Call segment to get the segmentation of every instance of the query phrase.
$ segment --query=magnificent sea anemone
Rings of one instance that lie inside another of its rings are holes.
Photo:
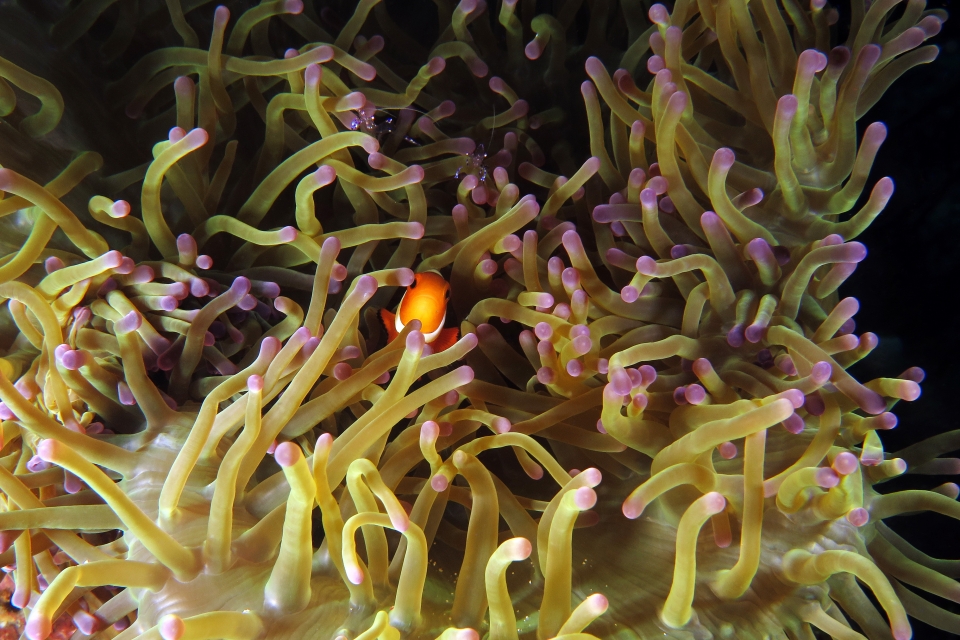
[[[960,432],[944,432],[898,451],[885,451],[883,432],[897,426],[896,404],[918,399],[925,372],[915,367],[860,381],[849,370],[879,345],[876,334],[857,331],[858,301],[838,292],[867,254],[860,237],[894,193],[890,177],[867,183],[887,128],[857,123],[904,72],[934,60],[945,13],[921,0],[853,0],[840,11],[823,0],[679,0],[673,5],[610,1],[436,0],[430,11],[379,2],[148,0],[3,3],[0,54],[0,295],[3,305],[0,349],[0,557],[12,576],[13,627],[28,640],[61,637],[133,640],[373,639],[810,638],[905,640],[913,635],[910,618],[958,634],[960,619],[942,600],[960,601],[960,560],[932,558],[890,527],[888,518],[925,511],[960,520],[956,483],[889,491],[881,485],[900,476],[956,473]],[[390,312],[430,281],[429,312]]]

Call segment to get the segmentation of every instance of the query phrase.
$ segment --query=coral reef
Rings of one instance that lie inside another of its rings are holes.
[[[543,3],[524,0],[435,2],[437,33],[375,0],[346,3],[277,0],[216,6],[205,0],[84,0],[4,6],[4,32],[17,33],[0,52],[0,295],[4,303],[0,369],[0,564],[10,568],[25,638],[39,640],[73,627],[73,638],[168,640],[634,638],[911,638],[909,617],[960,634],[960,618],[929,597],[959,601],[957,560],[930,558],[884,524],[886,518],[927,510],[960,520],[957,484],[882,493],[880,484],[904,474],[954,473],[960,432],[946,432],[896,452],[885,451],[880,432],[896,427],[895,404],[920,397],[921,369],[861,382],[847,370],[878,346],[874,333],[856,333],[857,300],[837,292],[867,253],[858,238],[893,195],[892,179],[866,184],[887,129],[856,124],[902,74],[938,55],[930,44],[947,15],[918,0],[853,0],[848,25],[825,0],[677,0],[672,9],[635,0]],[[403,294],[428,279],[437,294],[387,327]]]

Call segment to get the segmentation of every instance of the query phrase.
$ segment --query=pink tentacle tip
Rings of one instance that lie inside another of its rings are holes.
[[[711,492],[704,495],[701,499],[708,512],[714,514],[721,512],[726,506],[726,500],[723,495],[717,492]]]
[[[811,73],[818,73],[826,68],[828,61],[827,56],[821,52],[815,49],[807,49],[802,52],[798,58],[798,71],[801,67]]]
[[[183,141],[187,146],[189,148],[194,149],[204,145],[209,140],[209,134],[205,129],[199,128],[195,128],[186,135]]]
[[[850,452],[844,451],[837,455],[833,462],[832,467],[839,475],[845,476],[854,473],[859,467],[859,462],[856,456]]]
[[[564,268],[561,274],[561,281],[564,286],[569,289],[574,289],[580,286],[580,275],[577,269],[572,267]]]
[[[717,447],[718,451],[723,458],[728,460],[732,459],[736,457],[738,452],[737,446],[731,442],[724,442]]]
[[[161,637],[165,640],[179,640],[184,636],[186,628],[183,619],[179,616],[175,614],[168,614],[162,618],[158,626]]]
[[[815,479],[818,486],[828,489],[834,487],[839,483],[840,477],[836,471],[830,467],[822,467],[816,470]]]
[[[512,560],[517,561],[528,559],[532,552],[532,544],[527,538],[518,537],[510,540],[504,543],[508,545],[507,549]]]
[[[688,404],[685,393],[687,389],[683,386],[679,386],[674,389],[672,396],[674,401],[678,405],[684,405]]]
[[[288,243],[293,242],[297,239],[298,235],[298,231],[295,227],[287,226],[280,229],[278,233],[278,236],[281,242]]]
[[[777,111],[783,117],[787,119],[792,119],[796,113],[798,108],[798,100],[796,96],[792,94],[786,94],[779,99]]]
[[[345,380],[351,376],[353,372],[352,366],[344,362],[339,362],[333,368],[332,373],[334,378],[339,381]]]
[[[488,323],[482,323],[476,326],[477,335],[481,338],[487,340],[493,338],[495,334],[495,330],[493,326]]]
[[[426,65],[427,71],[430,76],[435,76],[442,72],[445,68],[446,64],[446,60],[443,58],[438,56],[431,59]]]
[[[230,287],[230,292],[240,298],[241,298],[249,293],[251,288],[251,281],[247,278],[243,276],[236,277]]]
[[[786,354],[782,354],[775,358],[775,366],[788,376],[795,376],[799,374],[792,358]],[[822,384],[822,381],[818,383],[816,382],[816,378],[812,378],[816,384]],[[827,377],[829,377],[829,373],[828,371]]]
[[[582,309],[585,314],[586,312],[586,306],[588,301],[586,292],[582,289],[576,289],[571,296],[571,304],[570,302],[571,309]]]
[[[826,361],[819,361],[812,368],[810,376],[812,381],[817,385],[822,385],[828,381],[832,373],[832,367],[830,363]]]
[[[120,286],[117,281],[112,278],[107,278],[100,287],[97,291],[97,295],[102,298],[106,297],[106,295],[112,291],[116,291]]]
[[[435,474],[431,479],[431,486],[437,493],[442,492],[446,490],[449,484],[449,480],[444,475],[440,474]]]
[[[726,338],[728,345],[733,348],[739,348],[744,344],[745,338],[745,332],[742,324],[737,324],[728,331]]]
[[[510,420],[504,417],[495,417],[491,423],[491,427],[495,432],[500,434],[507,433],[511,430],[512,425]]]
[[[277,445],[274,455],[276,462],[282,467],[290,467],[300,461],[303,457],[302,451],[298,445],[292,442],[284,442]]]
[[[881,46],[874,44],[868,44],[861,49],[857,60],[857,65],[866,70],[871,69],[878,61],[882,51]]]
[[[74,623],[81,632],[86,635],[92,635],[106,626],[104,622],[99,618],[82,609],[75,612],[72,617]]]
[[[779,394],[781,399],[789,400],[795,410],[805,405],[806,398],[800,390],[796,389],[789,389]]]
[[[545,322],[541,322],[536,324],[534,328],[534,333],[536,337],[542,341],[545,340],[549,340],[553,334],[553,330],[550,324]]]
[[[378,283],[374,277],[368,275],[364,275],[357,278],[355,289],[356,293],[362,297],[367,298],[371,297],[376,291],[378,287]]]
[[[186,299],[190,293],[190,289],[188,284],[181,282],[175,282],[169,286],[168,290],[170,295],[179,300]]]
[[[717,214],[712,211],[705,211],[701,216],[700,220],[701,222],[701,226],[705,228],[709,226],[718,229],[723,229],[724,227],[722,222]]]
[[[436,421],[428,420],[421,425],[421,429],[420,436],[422,440],[433,442],[440,436],[440,426]]]
[[[302,0],[285,0],[284,5],[284,10],[287,14],[298,15],[303,11],[304,5]]]
[[[331,270],[331,279],[338,282],[341,282],[347,278],[348,272],[347,268],[343,265],[335,262]]]
[[[50,462],[55,462],[55,459],[59,451],[60,444],[55,440],[51,439],[44,439],[39,442],[36,448],[37,454],[43,461]]]
[[[191,78],[187,76],[178,76],[174,82],[174,88],[176,92],[181,93],[192,91],[195,87],[195,84]]]
[[[596,487],[602,480],[602,474],[597,468],[590,467],[575,475],[582,476],[584,480],[589,487]]]
[[[591,487],[581,487],[575,490],[573,501],[577,508],[581,510],[591,509],[597,503],[597,494]]]
[[[50,274],[54,272],[64,268],[66,266],[62,259],[56,256],[50,256],[44,262],[45,273]]]
[[[122,318],[114,323],[114,327],[115,331],[120,334],[125,334],[139,329],[142,323],[142,316],[136,311],[131,311]]]
[[[479,58],[467,58],[466,62],[471,72],[475,77],[480,78],[486,77],[489,72],[489,67],[484,61]]]
[[[616,368],[608,373],[609,384],[604,388],[614,395],[622,397],[630,393],[633,388],[633,381],[628,373],[623,368]],[[605,395],[608,393],[605,390]]]
[[[652,5],[648,11],[648,16],[651,22],[658,25],[665,25],[669,24],[670,16],[668,9],[662,4],[658,3],[653,5]]]
[[[702,403],[706,400],[706,392],[704,388],[697,384],[691,384],[686,386],[684,393],[685,398],[688,403],[692,405],[698,405]]]
[[[249,294],[245,294],[240,300],[237,304],[238,308],[244,311],[251,311],[256,308],[258,302],[256,298]]]
[[[26,464],[28,471],[35,473],[50,468],[50,464],[38,455],[34,455]]]
[[[524,54],[528,60],[534,61],[540,58],[544,50],[542,43],[536,39],[533,39],[524,47]]]
[[[785,429],[789,432],[795,435],[804,432],[805,424],[802,418],[796,414],[792,414],[782,422]]]
[[[126,257],[122,257],[120,264],[116,267],[114,269],[115,272],[122,275],[127,275],[132,274],[136,267],[136,265],[132,258]]]
[[[154,270],[150,267],[146,265],[140,265],[135,268],[131,275],[132,284],[143,284],[152,282],[155,276]]]
[[[174,143],[178,142],[183,139],[186,135],[186,131],[182,128],[177,125],[169,130],[168,134],[168,138],[169,142]]]
[[[120,403],[126,406],[131,406],[136,404],[136,400],[127,384],[119,380],[117,392]]]
[[[423,334],[420,330],[413,330],[407,335],[405,343],[406,350],[412,352],[421,352],[425,344],[425,338]]]
[[[539,480],[543,478],[544,474],[544,469],[539,465],[534,463],[524,468],[524,470],[528,477],[534,480]]]
[[[656,276],[658,270],[656,261],[651,256],[641,256],[636,263],[636,268],[640,274],[650,277]]]
[[[29,640],[44,640],[49,637],[52,631],[52,623],[47,617],[37,614],[31,614],[26,624],[25,632]],[[17,602],[10,602],[20,608],[26,607],[27,601]],[[26,600],[25,596],[17,599],[20,600]],[[20,594],[20,592],[15,592],[15,596]]]
[[[537,371],[536,376],[539,383],[546,385],[550,385],[555,383],[557,378],[556,372],[552,369],[548,367],[540,367]]]
[[[316,446],[316,450],[328,449],[332,444],[333,440],[333,436],[329,433],[322,433],[317,439]]]
[[[602,594],[596,593],[587,597],[585,600],[591,611],[597,615],[604,613],[609,608],[609,600]]]
[[[346,345],[340,352],[339,357],[345,360],[359,358],[362,354],[358,346],[352,345]]]
[[[131,208],[129,203],[124,200],[117,200],[107,210],[108,215],[114,218],[123,218],[129,215]]]
[[[589,335],[580,334],[572,338],[572,345],[575,353],[579,356],[588,353],[593,347],[593,342]]]
[[[923,382],[925,378],[925,371],[919,367],[911,367],[906,370],[897,377],[902,379],[911,381],[918,384]]]
[[[250,392],[262,392],[264,387],[264,381],[262,376],[254,374],[247,378],[247,387]]]
[[[632,520],[638,518],[644,511],[646,503],[641,500],[629,497],[623,502],[621,509],[622,512],[625,517]]]
[[[61,362],[64,367],[69,370],[77,370],[85,364],[87,360],[85,352],[77,350],[68,350],[62,354]]]
[[[177,248],[180,253],[193,253],[197,251],[197,244],[195,239],[192,235],[184,233],[179,235],[176,240]]]
[[[419,239],[423,238],[425,230],[423,224],[419,222],[411,222],[407,224],[406,237],[410,239]],[[418,165],[417,169],[420,169],[421,175],[423,170]]]
[[[852,54],[851,50],[847,47],[843,46],[838,46],[831,49],[829,56],[829,64],[838,68],[841,69],[850,61]]]
[[[590,56],[585,63],[585,69],[592,78],[605,74],[605,68],[601,60],[594,56]]]
[[[308,87],[312,87],[318,85],[322,76],[322,68],[319,64],[313,63],[305,67],[304,78],[305,83]]]
[[[846,514],[846,518],[849,523],[856,527],[861,527],[869,522],[869,512],[864,508],[854,508]]]

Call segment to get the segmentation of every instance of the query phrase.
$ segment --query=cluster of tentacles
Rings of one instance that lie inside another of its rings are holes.
[[[0,7],[5,30],[61,48],[0,52],[0,296],[4,300],[0,368],[0,563],[13,573],[25,638],[42,640],[66,620],[77,638],[162,640],[585,638],[911,638],[909,616],[960,634],[960,618],[919,594],[960,601],[958,561],[928,557],[883,523],[885,518],[925,510],[960,519],[957,484],[882,494],[877,485],[905,473],[952,474],[960,432],[949,432],[895,453],[885,452],[878,432],[895,427],[894,404],[919,397],[922,370],[861,382],[846,371],[878,345],[874,333],[856,333],[857,300],[837,293],[867,252],[855,239],[886,206],[894,187],[886,177],[861,198],[886,128],[875,122],[857,139],[857,121],[902,73],[937,56],[931,39],[947,16],[917,0],[854,0],[848,38],[836,45],[837,12],[821,0],[677,0],[676,5],[567,0],[551,15],[529,0],[440,0],[426,13],[439,24],[434,45],[423,47],[378,0],[352,6],[284,0],[214,7],[207,0],[80,0],[63,9]],[[436,354],[415,321],[388,343],[376,311],[395,304],[417,271],[438,271],[452,284],[449,317],[463,337]],[[57,89],[44,72],[78,55],[103,119],[87,122],[83,95]]]

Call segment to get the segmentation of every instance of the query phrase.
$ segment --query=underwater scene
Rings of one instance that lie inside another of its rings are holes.
[[[960,427],[956,420],[960,260],[952,241],[960,235],[960,38],[949,0],[223,0],[0,0],[0,640],[935,640],[960,636]]]

